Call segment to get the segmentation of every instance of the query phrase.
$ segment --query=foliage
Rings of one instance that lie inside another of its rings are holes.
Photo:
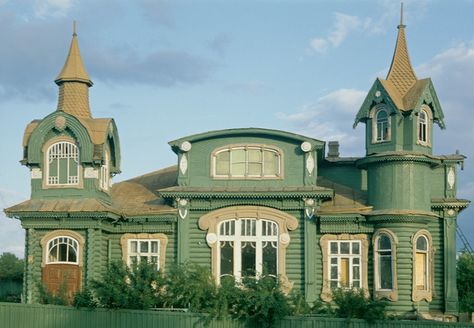
[[[382,320],[386,318],[385,309],[388,303],[384,300],[373,300],[366,297],[364,289],[352,289],[348,290],[344,289],[335,289],[332,294],[333,296],[333,300],[337,307],[334,312],[337,317],[348,318],[355,318],[364,319],[369,322],[373,322],[376,320]]]
[[[163,303],[164,307],[179,308],[186,308],[194,312],[210,312],[214,307],[217,288],[214,280],[208,270],[196,264],[185,263],[181,265],[172,265],[164,278],[164,284]]]
[[[457,263],[457,285],[459,296],[459,303],[461,312],[474,312],[474,255],[467,252],[462,252],[458,258]]]
[[[67,295],[67,284],[65,278],[62,284],[61,284],[56,292],[51,292],[44,284],[40,283],[38,284],[39,296],[39,300],[41,304],[64,305],[68,305],[69,301]]]
[[[94,298],[92,292],[88,287],[84,287],[81,291],[74,294],[74,296],[72,304],[77,308],[96,308],[98,304],[97,303],[97,302]]]
[[[15,255],[11,253],[5,252],[0,257],[0,280],[6,280],[23,281],[23,276],[24,262],[22,259],[18,259]]]
[[[94,280],[91,284],[91,288],[100,306],[108,308],[148,309],[148,308],[160,306],[161,304],[159,295],[160,293],[159,287],[162,280],[154,265],[143,262],[131,269],[126,266],[120,261],[111,263],[104,275],[102,280]]]

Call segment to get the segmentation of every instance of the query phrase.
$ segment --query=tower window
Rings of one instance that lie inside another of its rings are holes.
[[[428,115],[424,109],[422,109],[419,114],[418,119],[418,141],[425,144],[428,143]]]
[[[48,148],[46,155],[47,179],[47,185],[79,185],[79,153],[78,148],[75,144],[65,141],[55,143]]]
[[[388,121],[388,115],[386,110],[382,109],[377,112],[376,119],[376,141],[378,142],[387,141],[388,139],[389,126]]]
[[[432,299],[433,273],[432,275],[433,265],[433,260],[432,239],[430,233],[426,230],[420,230],[412,237],[413,251],[413,269],[412,292],[412,301],[419,301],[425,298],[429,303]]]

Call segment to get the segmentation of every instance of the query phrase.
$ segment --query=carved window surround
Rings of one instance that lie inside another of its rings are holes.
[[[430,232],[424,229],[422,229],[413,235],[411,240],[412,244],[412,261],[413,265],[412,288],[412,301],[417,302],[424,300],[428,302],[432,302],[432,295],[434,279],[434,272],[433,261],[435,250],[433,247],[432,238]],[[428,242],[427,257],[428,255],[427,264],[427,278],[426,288],[421,290],[416,288],[416,274],[417,262],[416,257],[417,251],[417,247],[416,243],[418,238],[422,236],[426,238]]]
[[[127,233],[121,236],[120,242],[122,251],[122,258],[124,263],[128,263],[128,254],[129,254],[128,250],[129,240],[133,239],[140,240],[140,239],[147,240],[159,240],[160,245],[159,246],[159,265],[160,271],[164,271],[165,265],[166,249],[168,241],[168,237],[162,233],[157,233],[151,234],[147,233],[143,233],[135,234]]]
[[[374,296],[377,298],[383,298],[387,299],[391,301],[398,301],[398,293],[397,270],[397,251],[398,239],[396,235],[390,230],[386,229],[378,229],[373,236],[372,240],[373,246],[374,272]],[[378,244],[379,237],[383,234],[387,235],[390,239],[391,243],[391,258],[392,280],[392,290],[381,289],[379,285],[380,277],[379,267]]]

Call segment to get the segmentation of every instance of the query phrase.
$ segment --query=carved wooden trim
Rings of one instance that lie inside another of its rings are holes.
[[[122,235],[120,241],[122,253],[122,260],[127,264],[128,246],[128,241],[131,239],[155,239],[160,241],[159,264],[159,269],[162,273],[166,265],[165,264],[166,250],[168,241],[168,237],[162,233],[141,233],[135,234],[127,233]]]

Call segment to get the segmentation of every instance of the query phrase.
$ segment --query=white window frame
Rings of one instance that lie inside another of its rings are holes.
[[[276,271],[278,274],[278,265],[279,233],[278,224],[272,220],[251,218],[239,218],[237,219],[231,219],[220,222],[217,228],[217,258],[219,262],[217,266],[217,278],[219,283],[222,276],[220,270],[221,270],[220,263],[221,259],[220,242],[233,242],[233,275],[236,281],[241,281],[242,277],[242,265],[241,261],[242,249],[242,244],[246,242],[255,243],[255,273],[257,278],[263,274],[263,248],[265,243],[276,243]],[[267,223],[267,232],[265,235],[263,231],[264,222]],[[233,230],[229,229],[232,223],[234,224]],[[244,229],[244,234],[241,233]]]
[[[378,105],[373,108],[372,109],[370,113],[370,117],[372,121],[372,143],[375,144],[379,143],[383,143],[391,141],[391,116],[388,108],[384,105]],[[385,137],[386,138],[378,138],[379,125],[378,122],[378,116],[382,111],[386,113],[387,115],[387,119],[386,123],[387,127],[387,133]]]
[[[47,149],[45,158],[46,174],[46,186],[74,186],[79,185],[80,181],[80,172],[79,149],[77,145],[69,141],[59,141],[50,145]],[[67,174],[66,172],[67,179],[67,183],[59,183],[59,178],[60,170],[59,159],[63,159],[67,159]],[[58,160],[58,163],[56,171],[56,176],[51,176],[51,164],[54,159]],[[75,161],[77,165],[77,168],[76,172],[70,172],[70,162],[71,160]],[[64,151],[66,146],[67,152]]]
[[[100,168],[100,188],[105,191],[109,190],[111,177],[110,176],[110,165],[108,152],[106,149],[104,156],[104,163]]]
[[[247,144],[243,145],[232,145],[217,149],[212,153],[211,164],[211,176],[218,179],[275,179],[282,178],[283,167],[282,164],[282,151],[275,147],[256,144]],[[245,173],[241,175],[232,174],[232,150],[245,150]],[[261,174],[249,174],[248,168],[249,166],[248,149],[259,150],[261,153]],[[217,155],[228,150],[229,153],[229,174],[217,174]],[[265,152],[271,152],[275,154],[277,158],[277,174],[265,174]]]
[[[329,242],[329,247],[328,260],[329,258],[328,273],[330,287],[332,282],[337,282],[337,288],[341,288],[342,273],[341,268],[342,258],[348,258],[349,272],[349,280],[348,282],[349,286],[344,288],[350,289],[353,288],[362,288],[362,278],[363,274],[362,263],[362,244],[360,240],[333,240]],[[342,243],[349,243],[349,254],[342,254],[340,251]],[[331,275],[331,271],[334,266],[338,267],[337,268],[337,279],[332,279]],[[357,280],[353,273],[353,267],[359,267],[359,276]],[[353,254],[352,252],[354,244],[357,244],[359,248],[359,254]],[[333,244],[337,245],[338,254],[332,254],[332,246]],[[354,286],[354,281],[359,281],[359,286]],[[357,259],[359,263],[354,265],[354,259]],[[337,260],[337,264],[333,264],[333,259]]]
[[[376,298],[384,298],[393,301],[398,301],[398,292],[397,269],[397,250],[398,239],[396,235],[390,230],[384,228],[376,231],[373,236],[373,248],[374,270],[374,293]],[[380,250],[378,246],[380,238],[384,235],[388,237],[390,241],[391,245],[391,262],[392,284],[392,289],[381,289],[380,255]]]
[[[434,255],[434,251],[432,239],[430,232],[424,229],[422,229],[412,236],[412,248],[413,252],[412,261],[413,268],[412,287],[412,301],[418,301],[425,300],[431,303],[432,299],[432,294],[434,279],[433,259]],[[417,270],[417,261],[416,257],[417,253],[422,253],[426,254],[425,261],[423,265],[423,270],[424,270],[426,286],[424,286],[424,289],[418,289],[416,284]],[[417,246],[417,242],[419,238],[424,238],[427,243],[427,251],[418,250]]]
[[[156,269],[159,270],[160,268],[160,258],[161,244],[160,239],[142,239],[136,238],[138,239],[128,239],[127,244],[127,265],[130,267],[132,264],[131,256],[136,258],[136,262],[138,265],[141,261],[141,257],[147,257],[148,263],[153,263],[152,258],[154,256],[156,256]],[[148,245],[148,252],[144,252],[140,251],[140,244],[146,242]],[[137,252],[131,252],[132,247],[131,246],[133,242],[137,242]],[[152,242],[157,242],[157,248],[156,252],[152,252]]]
[[[430,135],[431,131],[430,131],[432,115],[431,117],[431,109],[428,105],[423,105],[420,110],[417,117],[417,143],[423,146],[430,146],[430,140],[431,136]],[[422,115],[424,115],[424,119],[422,119]]]
[[[76,239],[69,236],[64,235],[60,235],[50,239],[47,243],[46,250],[46,264],[79,264],[80,248],[80,243]],[[69,259],[70,249],[74,250],[76,254],[76,261],[50,261],[50,254],[53,247],[57,246],[57,258],[59,258],[59,247],[61,244],[65,244],[67,248],[66,258]],[[58,242],[53,245],[52,244],[56,241]]]

